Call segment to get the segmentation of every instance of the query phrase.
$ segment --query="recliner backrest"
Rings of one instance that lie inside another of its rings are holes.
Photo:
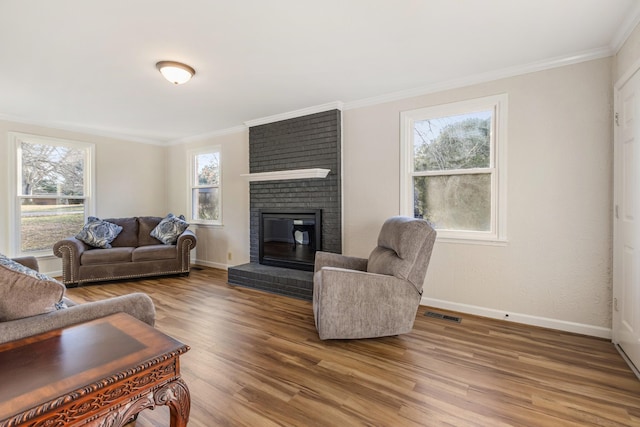
[[[395,216],[387,220],[383,225],[378,238],[378,245],[372,252],[368,260],[367,271],[379,274],[391,275],[408,281],[413,284],[417,291],[421,292],[436,235],[435,230],[424,220],[407,217]]]

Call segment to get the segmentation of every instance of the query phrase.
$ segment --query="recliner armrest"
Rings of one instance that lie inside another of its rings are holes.
[[[392,298],[399,293],[420,297],[418,293],[408,281],[392,276],[334,267],[325,267],[321,270],[318,278],[321,282],[322,291],[336,295],[339,300],[345,300],[346,295],[357,296],[359,301],[370,299],[377,301],[382,297],[388,296]]]
[[[421,297],[411,283],[393,276],[329,267],[324,267],[314,275],[313,305],[316,327],[321,339],[344,339],[394,335],[410,331],[420,302]]]
[[[324,267],[333,267],[361,271],[366,271],[368,260],[361,258],[342,255],[328,252],[318,251],[315,255],[315,264],[314,271],[317,272]]]

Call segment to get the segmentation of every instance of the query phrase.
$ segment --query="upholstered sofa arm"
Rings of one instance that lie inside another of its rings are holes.
[[[178,238],[176,243],[178,254],[182,271],[188,271],[190,264],[190,253],[192,249],[196,247],[197,241],[196,236],[194,232],[190,230],[185,230]]]
[[[413,285],[407,281],[395,277],[331,267],[324,267],[317,273],[314,282],[314,301],[313,306],[317,329],[321,339],[345,338],[350,339],[393,335],[409,332],[412,328],[420,301],[420,296]]]
[[[83,252],[88,249],[88,245],[74,237],[70,237],[59,241],[54,244],[53,249],[54,255],[62,259],[63,279],[63,283],[68,284],[77,282],[79,276],[80,258]]]
[[[191,249],[192,249],[196,246],[197,240],[195,233],[191,230],[185,230],[178,238],[176,244],[179,248],[184,247],[182,246],[187,246]]]
[[[366,271],[368,259],[346,256],[340,254],[318,251],[315,255],[315,266],[314,271],[318,272],[321,268],[330,266],[331,267],[335,267],[353,270]]]
[[[155,308],[153,302],[149,296],[143,293],[134,293],[94,302],[73,305],[68,308],[41,315],[4,322],[0,322],[0,343],[11,341],[79,323],[85,322],[120,312],[124,312],[152,326],[155,322]]]

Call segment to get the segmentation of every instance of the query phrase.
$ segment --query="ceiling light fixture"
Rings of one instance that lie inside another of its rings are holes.
[[[185,83],[190,80],[195,73],[195,70],[191,67],[185,64],[173,61],[161,61],[156,64],[156,67],[160,72],[168,81],[177,85]]]

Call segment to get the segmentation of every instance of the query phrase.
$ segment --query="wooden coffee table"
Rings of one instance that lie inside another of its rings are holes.
[[[116,427],[125,425],[144,409],[164,405],[170,407],[170,426],[183,427],[187,425],[190,409],[190,396],[188,388],[180,376],[179,356],[188,351],[189,347],[123,312],[107,317],[0,345],[0,427],[27,426],[59,427],[74,426],[103,426]]]

